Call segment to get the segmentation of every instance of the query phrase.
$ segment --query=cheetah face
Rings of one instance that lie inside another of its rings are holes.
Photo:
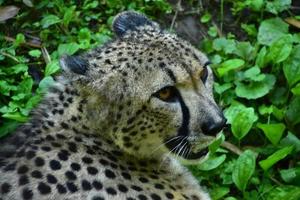
[[[225,121],[221,111],[214,101],[212,92],[213,76],[207,57],[185,41],[171,34],[161,30],[159,26],[142,15],[134,12],[125,12],[120,14],[114,19],[113,29],[118,38],[101,48],[96,49],[81,56],[73,57],[68,56],[61,59],[61,64],[68,78],[79,84],[83,84],[87,91],[92,91],[90,96],[98,96],[93,98],[95,107],[91,108],[92,116],[97,115],[97,110],[107,110],[108,115],[99,124],[109,121],[106,125],[109,129],[109,137],[122,149],[132,155],[145,158],[167,155],[176,155],[186,160],[197,160],[203,158],[208,152],[207,148],[209,141],[209,137],[214,136],[223,128]]]

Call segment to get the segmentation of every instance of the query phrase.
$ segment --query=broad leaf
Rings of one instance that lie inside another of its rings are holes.
[[[266,159],[259,162],[259,164],[265,171],[272,167],[276,163],[284,158],[292,152],[294,148],[293,146],[289,146],[281,149],[277,151],[271,155]]]
[[[265,79],[261,81],[252,81],[249,83],[245,83],[236,81],[235,83],[237,87],[236,87],[235,91],[237,95],[237,96],[248,99],[256,99],[264,96],[269,93],[269,92],[273,87],[275,83],[275,79],[276,80],[274,75],[266,74],[265,77]]]
[[[59,56],[61,56],[65,54],[69,55],[73,55],[75,53],[80,49],[80,45],[74,42],[70,42],[72,43],[62,44],[61,43],[58,47],[58,52]]]
[[[245,64],[245,61],[240,59],[232,59],[228,60],[222,63],[217,69],[217,71],[220,77],[224,76],[227,73],[232,70],[237,69],[241,67]]]
[[[204,162],[198,165],[197,167],[199,170],[208,171],[216,168],[222,164],[225,160],[226,159],[226,155],[224,153],[223,155],[216,157],[211,157]]]
[[[289,34],[282,37],[278,40],[272,43],[269,50],[267,57],[274,63],[278,63],[282,62],[288,58],[292,51],[292,36]]]
[[[299,81],[300,81],[300,44],[296,46],[295,46],[289,58],[284,62],[283,67],[284,74],[287,80],[289,85],[292,86]]]
[[[287,110],[286,113],[286,118],[288,122],[292,125],[296,125],[296,124],[300,123],[300,119],[299,115],[300,111],[300,96],[297,96],[297,97],[293,99],[289,105]]]
[[[281,138],[286,127],[285,126],[283,123],[271,124],[264,124],[258,123],[257,126],[259,128],[263,131],[266,137],[270,140],[273,145],[277,145]]]
[[[269,46],[270,45],[275,41],[282,37],[283,36],[288,33],[288,24],[285,23],[282,19],[278,18],[271,18],[273,19],[268,19],[261,22],[258,33],[257,39],[260,44],[267,45]]]
[[[45,16],[44,16],[42,20],[41,19],[41,24],[43,28],[47,28],[52,25],[57,23],[61,22],[61,18],[60,20],[59,17],[55,15],[50,14]]]
[[[234,102],[230,107],[226,109],[224,113],[226,118],[227,119],[229,124],[231,124],[231,129],[233,134],[236,138],[240,140],[249,132],[253,125],[253,124],[258,118],[255,113],[253,108],[249,107],[249,108],[246,107],[242,104]]]
[[[239,190],[244,191],[245,191],[246,188],[249,180],[253,174],[255,170],[256,160],[254,152],[253,152],[250,150],[246,150],[246,151],[242,153],[236,161],[232,175],[232,177],[233,181]]]

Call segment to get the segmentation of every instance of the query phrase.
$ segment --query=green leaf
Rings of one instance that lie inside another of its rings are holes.
[[[264,80],[260,81],[253,81],[249,83],[246,84],[241,82],[236,81],[235,83],[237,87],[236,87],[235,91],[238,97],[240,97],[248,99],[256,99],[264,96],[269,93],[269,92],[273,87],[275,83],[275,77],[276,76],[267,74],[264,76],[266,76]]]
[[[300,123],[300,119],[299,115],[300,111],[300,98],[298,95],[295,99],[294,97],[293,99],[288,106],[286,113],[286,118],[289,123],[294,126],[295,125],[299,123]]]
[[[266,55],[267,55],[267,51],[265,45],[259,52],[256,57],[255,65],[261,67],[259,68],[264,68],[266,66],[267,62]]]
[[[234,52],[235,50],[236,52],[236,44],[235,40],[231,39],[227,39],[222,37],[223,38],[218,38],[214,40],[213,41],[213,48],[217,51],[224,51],[225,54],[229,54]]]
[[[250,42],[238,42],[236,45],[236,49],[234,50],[234,54],[235,54],[239,56],[244,60],[251,61],[254,57],[254,48],[251,44]]]
[[[1,116],[8,119],[10,119],[15,120],[19,122],[25,122],[27,121],[27,117],[22,115],[20,114],[22,113],[16,112],[14,113],[6,113]]]
[[[280,170],[280,174],[282,179],[286,182],[288,183],[297,184],[297,182],[300,187],[300,167],[297,168],[293,168],[282,170]]]
[[[259,162],[259,165],[266,171],[279,161],[286,157],[288,155],[293,151],[294,147],[293,146],[290,146],[283,148],[277,151],[271,155],[266,159]]]
[[[218,188],[213,188],[210,192],[212,200],[217,200],[221,199],[230,192],[230,189],[227,187],[216,187]]]
[[[75,12],[75,8],[77,7],[73,6],[68,8],[66,7],[64,10],[64,16],[62,22],[63,20],[63,24],[66,28],[72,20],[76,19]]]
[[[277,14],[285,10],[288,10],[290,8],[291,4],[291,0],[275,0],[271,1],[267,1],[266,4],[266,11],[270,12],[274,14]]]
[[[50,14],[45,16],[44,16],[42,20],[41,19],[41,24],[43,28],[47,28],[52,25],[55,24],[60,23],[61,21],[58,16]]]
[[[209,145],[209,152],[213,154],[214,153],[218,150],[221,144],[225,141],[225,137],[223,133],[221,131],[221,133],[217,135],[216,139]]]
[[[245,64],[245,61],[241,59],[231,59],[229,60],[228,60],[222,63],[218,69],[217,67],[217,71],[220,77],[221,77],[228,73],[229,71],[240,68],[241,67]]]
[[[43,93],[46,91],[47,91],[47,89],[55,83],[55,82],[51,76],[47,76],[45,77],[40,81],[39,85],[38,92]]]
[[[281,138],[286,127],[285,126],[283,123],[271,124],[264,124],[258,123],[257,126],[259,128],[263,131],[266,137],[270,140],[273,145],[277,145]]]
[[[267,196],[266,199],[267,200],[299,200],[300,198],[300,187],[292,186],[282,185],[284,186],[273,187],[271,191],[269,191]]]
[[[270,45],[275,41],[282,37],[283,36],[288,33],[288,24],[285,23],[282,19],[278,18],[270,18],[272,19],[268,19],[261,22],[258,33],[257,38],[258,42],[261,44],[269,46]]]
[[[29,51],[29,55],[33,57],[37,58],[41,56],[41,51],[37,49],[35,50],[33,50]]]
[[[221,94],[227,90],[233,87],[233,84],[231,83],[227,83],[220,85],[219,83],[215,82],[214,85],[214,90],[219,94]]]
[[[21,44],[25,42],[25,37],[22,33],[18,33],[14,42],[14,46],[17,47],[21,45]]]
[[[59,64],[57,60],[55,60],[47,64],[45,71],[45,76],[49,76],[59,71],[60,69],[60,68]]]
[[[232,175],[233,182],[234,182],[237,187],[240,191],[245,191],[245,190],[247,186],[248,182],[254,173],[256,164],[255,165],[256,160],[255,153],[250,150],[246,150],[246,151],[242,153],[236,161]]]
[[[210,35],[208,36],[215,37],[216,37],[218,33],[217,28],[216,26],[212,26],[210,27],[209,28],[209,29],[207,33]]]
[[[287,80],[289,85],[292,86],[299,81],[300,81],[300,55],[300,44],[293,48],[293,50],[289,58],[284,62],[283,67],[284,74]]]
[[[292,93],[295,95],[296,95],[300,96],[300,83],[298,83],[295,87],[291,89]]]
[[[291,54],[293,46],[292,43],[292,35],[288,34],[273,42],[271,45],[267,57],[274,63],[278,63],[282,62],[287,59],[290,54]]]
[[[61,56],[65,54],[69,55],[73,55],[75,53],[80,49],[80,45],[76,44],[78,43],[72,42],[70,43],[64,44],[60,44],[58,47],[58,52],[59,56]]]
[[[223,155],[216,157],[211,157],[204,162],[198,165],[197,168],[198,169],[204,171],[208,171],[216,168],[222,164],[225,160],[226,159],[226,155],[224,153]]]
[[[211,14],[207,12],[201,17],[200,21],[203,23],[206,23],[210,21],[212,16],[211,15]]]
[[[293,145],[295,147],[295,151],[298,152],[300,152],[300,139],[298,139],[295,135],[290,132],[288,132],[287,136],[280,141],[280,145],[289,146]]]
[[[249,36],[256,36],[257,34],[257,30],[254,24],[246,24],[242,23],[241,26],[244,31],[246,31]]]
[[[254,122],[257,121],[258,118],[254,111],[255,110],[251,107],[245,107],[244,105],[237,102],[233,102],[231,106],[224,111],[224,114],[226,118],[228,123],[231,124],[231,129],[235,137],[240,140],[241,139],[249,132],[252,127]]]
[[[265,78],[266,77],[265,74],[260,74],[260,72],[261,72],[259,67],[257,66],[253,66],[255,67],[252,67],[245,71],[243,75],[244,75],[245,78],[253,81],[263,81]]]
[[[3,123],[0,127],[0,138],[10,133],[17,128],[20,124],[20,123],[14,120],[8,120],[10,121],[4,120],[3,119]]]

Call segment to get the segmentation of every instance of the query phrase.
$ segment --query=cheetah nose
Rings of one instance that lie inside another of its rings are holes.
[[[221,114],[219,120],[217,121],[213,120],[209,120],[202,125],[202,129],[203,133],[207,135],[211,135],[213,136],[220,132],[223,128],[225,125],[227,120],[226,119],[223,115],[224,114]]]

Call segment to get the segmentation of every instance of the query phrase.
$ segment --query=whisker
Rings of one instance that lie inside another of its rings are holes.
[[[168,143],[176,139],[176,140],[183,137],[184,136],[178,136],[174,137],[161,144],[153,150],[150,154],[151,157],[157,150],[158,150],[163,146]]]

